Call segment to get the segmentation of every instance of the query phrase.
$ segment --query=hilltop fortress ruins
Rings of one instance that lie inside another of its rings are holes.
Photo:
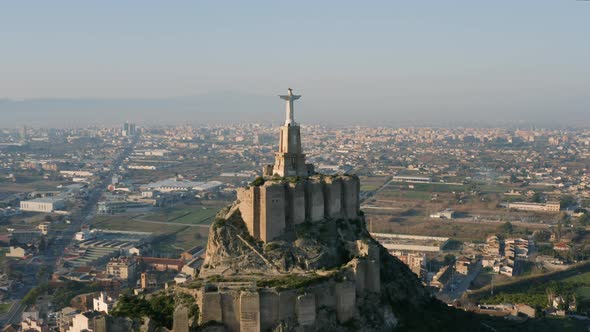
[[[206,283],[194,294],[200,309],[199,324],[210,322],[222,323],[228,331],[262,331],[280,329],[284,331],[303,331],[324,324],[343,324],[354,319],[366,319],[359,314],[359,308],[375,307],[379,312],[380,324],[391,324],[391,307],[381,305],[378,300],[381,289],[381,258],[385,250],[369,237],[360,208],[360,181],[355,175],[316,175],[313,165],[307,163],[301,146],[300,127],[294,120],[293,101],[300,98],[289,89],[288,94],[280,97],[286,101],[286,121],[280,129],[279,147],[275,155],[275,164],[264,166],[262,175],[249,186],[237,190],[237,201],[219,214],[210,231],[205,260],[198,277]]]
[[[345,175],[335,176],[325,176],[314,173],[314,165],[306,163],[301,144],[300,127],[294,120],[293,101],[301,97],[292,93],[292,89],[288,89],[288,94],[280,97],[286,100],[286,120],[284,125],[280,127],[279,151],[275,153],[275,165],[266,165],[263,169],[263,178],[249,187],[238,189],[237,196],[239,203],[239,209],[250,234],[257,239],[267,242],[272,240],[283,233],[285,229],[305,221],[316,222],[329,218],[353,219],[359,217],[360,207],[359,199],[360,183],[358,177]]]

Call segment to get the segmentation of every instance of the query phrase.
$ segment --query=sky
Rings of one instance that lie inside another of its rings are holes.
[[[152,99],[215,94],[246,94],[271,98],[291,87],[305,96],[300,102],[304,116],[309,120],[316,116],[325,120],[344,118],[351,122],[381,119],[440,117],[490,117],[491,113],[520,114],[522,118],[553,116],[557,113],[573,117],[590,116],[590,1],[562,0],[505,0],[483,1],[464,0],[398,1],[157,1],[144,0],[46,1],[0,1],[0,99],[23,100],[39,98]],[[15,113],[7,106],[0,108],[10,119]]]

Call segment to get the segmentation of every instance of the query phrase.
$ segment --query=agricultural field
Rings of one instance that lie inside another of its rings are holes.
[[[432,236],[449,237],[462,241],[484,241],[487,236],[498,233],[503,223],[497,222],[486,222],[455,220],[443,220],[420,217],[388,216],[368,213],[367,219],[369,224],[374,232],[396,233],[403,234],[416,234]],[[549,226],[542,224],[529,224],[513,223],[515,236],[521,234],[539,229],[544,229]]]
[[[503,197],[502,193],[510,189],[502,184],[467,184],[463,185],[451,183],[407,183],[391,182],[362,203],[362,208],[373,231],[450,237],[465,241],[483,241],[488,235],[497,233],[501,225],[508,220],[514,225],[514,235],[522,235],[529,234],[535,230],[548,228],[548,224],[556,222],[554,214],[543,214],[539,213],[510,211],[498,206]],[[450,220],[431,219],[430,214],[441,211],[448,208],[454,211],[456,219]]]
[[[209,228],[207,224],[201,225],[182,225],[174,223],[168,225],[164,222],[141,220],[132,216],[120,216],[110,217],[99,216],[94,219],[94,227],[99,228],[115,230],[132,231],[150,232],[156,235],[169,235],[162,241],[156,244],[159,250],[166,252],[175,251],[179,252],[190,248],[196,245],[205,245],[207,240]]]
[[[200,224],[210,222],[214,218],[217,213],[224,205],[206,205],[195,205],[177,206],[156,211],[157,212],[141,215],[137,219],[142,220],[147,220],[178,223],[187,224]]]
[[[4,314],[8,312],[12,306],[12,304],[10,303],[0,303],[0,314]]]
[[[390,177],[386,176],[361,176],[359,177],[361,186],[360,189],[362,191],[374,191],[378,189],[388,181]]]
[[[486,286],[472,292],[469,296],[471,299],[481,303],[524,303],[534,306],[546,307],[547,303],[547,294],[552,292],[564,296],[569,295],[575,295],[578,309],[585,312],[590,310],[590,263],[586,262],[566,270],[562,271],[537,275],[519,277],[515,277],[504,282],[499,278],[495,279],[494,295],[490,295],[490,286]]]
[[[93,224],[94,228],[100,228],[113,230],[134,231],[151,232],[157,234],[164,234],[177,231],[186,226],[178,225],[166,225],[161,222],[154,223],[152,222],[144,222],[136,220],[136,216],[123,215],[125,216],[99,216],[94,219]]]

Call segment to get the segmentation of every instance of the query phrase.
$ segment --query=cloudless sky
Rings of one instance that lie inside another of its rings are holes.
[[[0,1],[0,98],[77,97],[159,97],[193,95],[225,91],[269,95],[281,92],[290,86],[324,106],[335,98],[355,106],[369,102],[373,108],[408,107],[417,109],[443,105],[442,109],[502,107],[588,110],[590,93],[590,1],[560,0],[511,0],[477,1],[473,0],[389,1],[125,1],[117,0],[83,1]]]

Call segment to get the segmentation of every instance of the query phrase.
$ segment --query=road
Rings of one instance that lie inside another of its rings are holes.
[[[196,227],[205,228],[209,229],[211,225],[209,223],[205,224],[194,224],[180,223],[174,222],[156,221],[140,219],[134,219],[134,221],[144,223],[160,224],[165,225],[176,225],[181,226]]]
[[[82,225],[89,224],[96,213],[97,204],[104,190],[111,180],[114,174],[125,159],[129,156],[138,140],[137,135],[126,145],[118,156],[114,160],[109,172],[93,185],[86,201],[79,211],[71,215],[71,223],[66,230],[62,231],[61,240],[56,239],[48,243],[45,255],[41,264],[30,264],[31,268],[35,265],[44,265],[51,266],[53,271],[57,269],[62,255],[66,247],[70,245],[74,238],[75,233],[79,230]],[[47,280],[48,276],[44,276],[42,280],[34,280],[26,282],[23,287],[19,291],[17,302],[15,310],[6,316],[5,321],[0,321],[0,326],[7,323],[17,323],[21,321],[21,313],[25,308],[19,301],[29,290]]]
[[[101,178],[93,187],[89,194],[85,204],[78,213],[72,215],[72,222],[70,225],[62,234],[64,241],[60,245],[58,253],[63,253],[63,249],[69,245],[73,240],[75,233],[79,231],[80,227],[90,223],[96,214],[97,204],[102,194],[116,172],[124,160],[129,156],[138,140],[138,137],[134,137],[122,151],[114,160],[108,173]]]
[[[4,315],[2,321],[0,322],[0,326],[3,326],[5,322],[6,323],[16,323],[21,321],[22,312],[24,311],[25,307],[19,302],[21,301],[18,301],[12,305],[9,312]]]
[[[478,261],[475,265],[475,267],[471,270],[467,276],[461,277],[459,284],[454,287],[454,289],[448,289],[446,286],[444,290],[436,294],[436,297],[440,300],[446,303],[451,303],[458,299],[462,297],[463,293],[467,291],[472,281],[478,276],[481,271],[482,267],[481,262]],[[452,287],[454,286],[450,285],[447,287]]]
[[[393,178],[391,178],[388,180],[382,185],[377,189],[373,191],[367,191],[361,192],[360,197],[360,203],[362,203],[366,200],[375,195],[386,188],[393,180]]]

